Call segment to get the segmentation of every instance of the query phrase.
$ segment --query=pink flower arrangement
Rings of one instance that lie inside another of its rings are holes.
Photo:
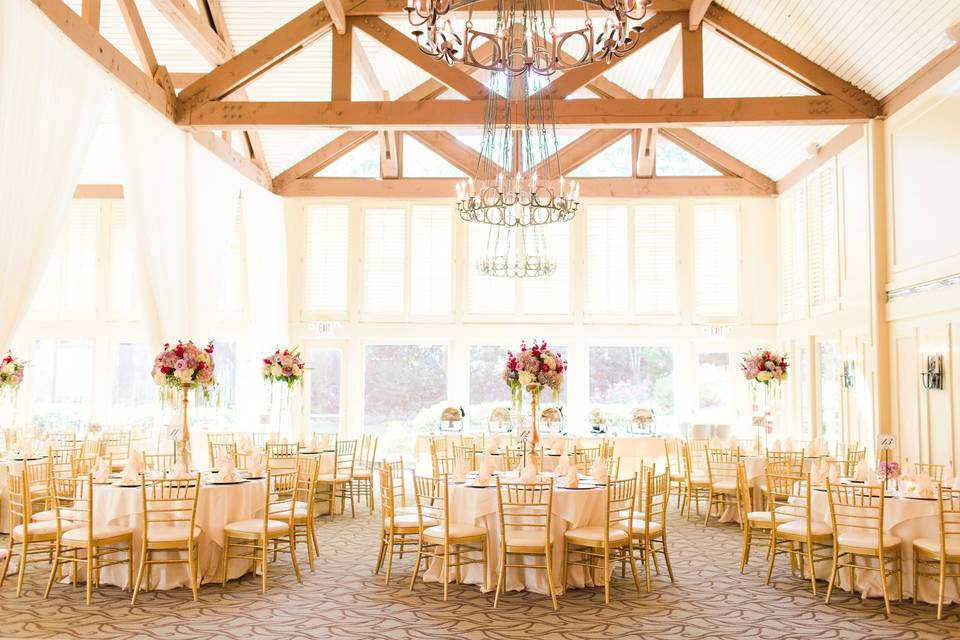
[[[9,350],[0,363],[0,391],[8,390],[16,391],[23,379],[25,370],[26,362],[17,359]]]
[[[564,372],[567,366],[560,354],[549,349],[545,341],[538,344],[535,340],[530,348],[522,341],[520,353],[507,352],[507,359],[501,377],[511,390],[515,403],[519,403],[519,397],[524,389],[534,395],[538,394],[545,388],[550,388],[555,399],[559,395],[564,379]]]
[[[753,352],[744,353],[741,362],[741,369],[745,378],[752,382],[768,385],[772,382],[784,382],[787,378],[787,370],[789,366],[786,354],[781,354],[765,349],[759,349]]]
[[[290,388],[295,383],[303,384],[303,373],[306,369],[305,364],[299,353],[299,348],[277,350],[273,354],[263,358],[262,375],[265,381],[270,383],[277,382],[286,383]]]
[[[215,367],[213,358],[214,346],[212,340],[205,348],[201,349],[191,341],[181,342],[172,347],[169,343],[165,344],[161,353],[156,356],[151,374],[155,381],[161,388],[180,389],[200,388],[206,390],[216,385],[214,374]]]
[[[895,461],[882,461],[878,463],[877,474],[878,478],[883,479],[891,479],[896,478],[900,475],[901,469],[900,464]]]

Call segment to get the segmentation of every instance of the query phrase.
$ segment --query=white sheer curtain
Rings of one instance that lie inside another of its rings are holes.
[[[222,260],[230,241],[230,231],[234,225],[241,178],[223,163],[197,144],[185,133],[130,95],[118,93],[117,111],[124,156],[124,183],[125,207],[132,222],[141,263],[144,311],[153,348],[157,348],[165,342],[186,339],[201,343],[213,338],[218,320],[217,306]]]
[[[102,71],[30,2],[3,0],[0,4],[0,177],[0,310],[0,351],[8,348],[29,305],[63,225],[81,167],[104,106],[108,86]]]

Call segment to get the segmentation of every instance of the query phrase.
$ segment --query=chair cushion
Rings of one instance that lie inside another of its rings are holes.
[[[567,540],[576,544],[595,544],[602,547],[604,537],[605,527],[601,526],[587,526],[567,530],[564,535]],[[626,530],[614,528],[610,528],[608,538],[610,542],[624,542],[629,538]]]
[[[544,548],[545,544],[545,536],[543,530],[518,530],[508,527],[508,532],[506,538],[506,543],[508,547],[521,547]]]
[[[148,530],[147,537],[149,542],[165,542],[186,541],[190,535],[189,525],[185,524],[173,525],[151,524]],[[193,532],[193,538],[195,539],[199,537],[201,533],[200,527],[194,525]]]
[[[806,536],[807,532],[807,519],[796,519],[789,522],[776,525],[776,532],[796,536]],[[810,533],[815,536],[832,535],[832,527],[823,522],[813,521],[810,527]]]
[[[775,508],[775,510],[778,516],[790,516],[798,518],[806,518],[806,508],[802,505],[782,505]]]
[[[95,526],[93,530],[93,541],[118,537],[133,533],[133,529],[128,527],[116,526]],[[65,532],[62,536],[62,541],[81,542],[88,542],[88,528],[84,526]]]
[[[418,510],[416,506],[406,506],[402,507],[395,507],[394,510],[395,515],[400,515],[411,514],[416,515],[418,514]]]
[[[940,556],[941,549],[940,540],[937,538],[921,538],[913,541],[914,547],[937,557]],[[960,556],[960,540],[948,539],[946,545],[947,557],[956,557]]]
[[[29,527],[29,535],[31,539],[45,539],[54,540],[56,536],[56,522],[45,521],[41,522],[31,523]],[[22,524],[14,527],[11,533],[14,541],[22,541],[24,534],[24,527]]]
[[[395,528],[410,528],[419,529],[419,518],[418,514],[398,514],[396,512],[392,523]],[[424,524],[429,528],[438,525],[437,521],[431,518],[425,518]],[[384,528],[389,528],[391,524],[391,518],[385,518]],[[452,532],[453,525],[450,527]]]
[[[752,511],[747,514],[747,518],[750,524],[772,526],[772,516],[770,511]],[[781,519],[785,521],[787,517],[785,516]]]
[[[486,535],[486,529],[474,525],[459,523],[449,523],[449,538],[465,538]],[[425,538],[438,539],[443,539],[444,535],[443,526],[437,525],[425,529],[423,533]]]
[[[370,479],[372,476],[371,471],[367,469],[356,469],[352,475],[353,479],[363,479],[361,480]]]
[[[712,488],[716,491],[729,493],[737,491],[737,485],[735,481],[731,480],[722,480],[713,483]]]
[[[319,482],[326,482],[324,483],[338,482],[336,483],[346,482],[352,479],[352,474],[337,475],[335,478],[333,474],[319,474],[317,480]]]
[[[51,521],[55,521],[56,517],[56,510],[45,510],[32,514],[31,517],[32,521],[37,522]]]
[[[858,548],[873,549],[877,547],[878,539],[877,535],[873,532],[859,531],[839,533],[837,541],[841,547],[853,547]],[[883,548],[889,548],[898,546],[902,543],[900,538],[891,534],[883,533],[882,538]]]
[[[643,536],[646,520],[642,518],[635,518],[632,522],[633,532],[634,536]],[[662,523],[653,521],[649,525],[649,536],[654,537],[659,536],[663,528]]]
[[[234,522],[229,524],[225,527],[225,531],[228,535],[232,533],[255,534],[262,533],[264,529],[264,523],[263,519],[257,518]],[[289,531],[289,527],[288,523],[275,520],[267,520],[267,530],[269,534],[281,534]]]

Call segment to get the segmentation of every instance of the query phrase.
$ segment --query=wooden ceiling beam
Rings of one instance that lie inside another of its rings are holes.
[[[681,33],[682,53],[682,88],[684,97],[704,97],[703,49],[702,30],[696,30],[682,29]]]
[[[82,0],[81,9],[81,17],[96,30],[99,31],[100,27],[101,13],[101,0]]]
[[[654,128],[645,128],[632,131],[632,157],[634,160],[632,169],[635,177],[644,178],[651,178],[656,176],[656,138],[658,130]]]
[[[229,143],[213,132],[208,131],[190,132],[194,140],[205,147],[234,169],[258,185],[268,190],[273,190],[271,175],[263,168],[255,164],[248,158],[236,150]]]
[[[140,14],[136,4],[134,0],[117,0],[122,17],[125,23],[141,64],[144,71],[151,76],[155,75],[158,65],[157,59],[151,44]]]
[[[831,72],[725,9],[717,4],[711,4],[707,11],[705,19],[717,32],[747,49],[812,89],[826,95],[832,95],[860,111],[870,119],[880,114],[879,101],[854,85]]]
[[[359,37],[357,31],[352,29],[352,23],[348,23],[348,28],[352,42],[352,62],[368,92],[373,97],[389,100],[389,93],[383,88]],[[382,179],[395,179],[402,176],[402,135],[395,131],[378,131],[380,146],[380,174]]]
[[[786,96],[782,97],[647,99],[601,99],[555,100],[552,106],[558,127],[581,128],[621,128],[743,124],[830,124],[863,122],[868,119],[863,112],[834,96]],[[201,129],[248,129],[329,127],[360,130],[431,130],[478,126],[484,123],[487,110],[486,100],[450,101],[293,102],[209,102],[189,109],[177,120],[180,125]]]
[[[709,197],[762,197],[768,195],[741,177],[715,177],[599,178],[578,178],[582,199],[624,198]],[[366,178],[303,178],[287,184],[277,192],[286,197],[391,198],[399,199],[424,198],[440,198],[448,201],[456,195],[457,178],[403,178],[395,180],[378,180]]]
[[[330,16],[337,34],[342,35],[346,34],[346,16],[345,9],[341,0],[323,0],[325,6]]]
[[[122,184],[77,184],[72,197],[75,199],[121,199],[124,197]]]
[[[471,100],[481,100],[486,98],[489,92],[485,85],[460,69],[437,60],[423,54],[414,40],[376,16],[361,16],[350,18],[351,23],[391,50],[428,73],[445,85]]]
[[[712,0],[692,0],[689,10],[687,28],[691,31],[697,31],[701,24],[707,11],[711,4]]]
[[[477,171],[481,157],[477,150],[465,144],[447,131],[410,131],[405,133],[432,150],[445,160],[468,176],[474,176]],[[503,170],[491,161],[494,173]]]
[[[150,0],[160,13],[164,15],[175,29],[212,65],[218,65],[230,58],[231,52],[226,42],[209,24],[206,17],[201,15],[189,0]]]
[[[347,10],[347,15],[386,15],[399,16],[404,15],[404,8],[407,4],[407,0],[367,0],[351,9]],[[573,17],[582,18],[584,7],[583,3],[578,0],[555,0],[550,7],[561,17]],[[691,0],[655,0],[652,11],[663,12],[688,12],[692,5]],[[492,17],[496,14],[498,4],[497,0],[481,0],[469,6],[473,11],[474,19]]]
[[[352,101],[353,54],[354,36],[352,32],[342,34],[338,33],[332,34],[332,50],[331,99],[335,101]]]
[[[915,73],[881,99],[881,108],[883,115],[888,117],[905,106],[955,70],[960,67],[960,44],[955,44],[950,48],[940,53]]]

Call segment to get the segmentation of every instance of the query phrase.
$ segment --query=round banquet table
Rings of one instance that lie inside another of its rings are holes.
[[[496,484],[481,488],[451,482],[448,488],[450,521],[484,527],[487,531],[487,571],[486,590],[495,588],[500,557],[500,533]],[[559,584],[562,579],[563,555],[563,534],[569,529],[585,526],[603,526],[605,515],[605,488],[599,487],[568,489],[555,487],[552,512],[553,557],[552,561],[555,589],[559,591]],[[546,573],[543,569],[508,568],[504,589],[509,591],[528,590],[544,594],[548,593]],[[589,574],[585,567],[570,566],[567,588],[581,588],[596,585],[595,576]],[[462,582],[470,584],[483,584],[481,565],[471,564],[462,568]],[[442,562],[430,562],[423,577],[424,581],[440,582],[442,578]],[[530,557],[531,564],[542,563],[537,557]],[[521,556],[511,556],[512,563]]]
[[[202,531],[199,541],[199,574],[201,584],[220,580],[222,546],[224,542],[224,528],[228,523],[262,516],[266,489],[266,480],[250,480],[241,483],[220,485],[201,483],[196,514],[196,524]],[[93,513],[95,524],[125,526],[134,528],[134,575],[138,567],[144,523],[141,488],[110,485],[95,485],[93,492]],[[152,576],[149,588],[163,590],[190,586],[188,564],[155,565],[151,567]],[[129,588],[125,563],[102,568],[101,583]],[[238,578],[250,570],[250,562],[234,558],[229,564],[228,579]],[[161,552],[180,555],[186,560],[185,552]]]
[[[889,496],[884,501],[884,532],[901,538],[901,551],[903,571],[903,598],[912,597],[914,592],[913,557],[913,541],[920,538],[937,538],[939,534],[938,523],[938,504],[936,499],[929,499]],[[865,597],[879,597],[883,595],[879,572],[864,570],[856,570],[856,588]],[[831,520],[827,491],[813,487],[811,494],[813,517],[830,524]],[[937,603],[937,580],[923,579],[919,584],[918,599],[928,603]],[[948,579],[945,584],[944,603],[960,602],[957,581]],[[829,580],[831,567],[829,562],[817,563],[816,572],[819,578]],[[849,569],[841,569],[839,587],[847,591],[851,590]],[[890,598],[896,597],[896,576],[891,576],[888,582]],[[948,572],[957,572],[957,566],[948,565]],[[876,565],[876,559],[870,562]],[[863,561],[858,557],[858,563]]]

